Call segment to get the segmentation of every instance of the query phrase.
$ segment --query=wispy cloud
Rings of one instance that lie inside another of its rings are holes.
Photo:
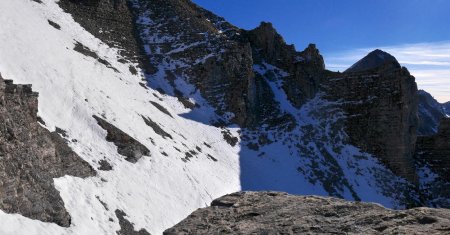
[[[432,94],[435,98],[441,102],[445,102],[450,101],[450,41],[443,42],[423,43],[381,47],[377,49],[383,50],[395,56],[402,65],[408,68],[411,73],[416,77],[416,82],[418,83],[419,89],[423,89]],[[364,48],[330,54],[325,56],[328,69],[338,71],[336,70],[342,71],[349,67],[354,63],[376,48]]]

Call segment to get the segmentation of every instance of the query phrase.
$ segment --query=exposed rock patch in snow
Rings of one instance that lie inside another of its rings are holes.
[[[63,201],[55,187],[52,179],[68,175],[85,178],[95,176],[95,172],[90,165],[73,152],[64,138],[68,137],[64,130],[57,128],[55,132],[51,132],[39,124],[37,116],[38,104],[38,96],[32,89],[30,85],[14,85],[11,80],[4,80],[0,74],[0,121],[1,125],[0,132],[0,209],[9,213],[18,213],[33,219],[55,223],[61,226],[67,227],[71,225],[71,217],[67,211]]]
[[[109,123],[103,119],[99,117],[94,115],[93,117],[95,118],[97,122],[101,127],[107,131],[106,141],[114,143],[117,146],[119,154],[125,156],[127,161],[132,163],[136,163],[142,156],[150,156],[150,152],[148,148],[147,148],[136,140],[113,125]],[[105,160],[100,160],[103,161]]]

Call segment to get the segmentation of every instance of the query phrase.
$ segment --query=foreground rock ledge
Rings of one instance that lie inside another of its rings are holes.
[[[349,202],[341,199],[312,196],[295,196],[284,193],[274,192],[239,192],[222,197],[213,201],[210,207],[197,210],[184,220],[172,228],[166,230],[163,234],[292,234],[405,234],[450,234],[450,210],[444,209],[418,208],[400,211],[390,210],[376,204],[357,202]]]

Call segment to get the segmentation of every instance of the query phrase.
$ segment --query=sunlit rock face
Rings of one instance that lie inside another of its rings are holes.
[[[330,234],[334,233],[379,234],[399,233],[403,234],[416,233],[434,233],[439,234],[450,229],[449,224],[450,209],[434,209],[422,208],[400,211],[389,210],[376,204],[349,202],[337,199],[312,196],[297,196],[276,192],[242,192],[225,196],[213,201],[210,207],[197,210],[180,223],[164,232],[165,235],[178,234],[276,234],[282,233],[289,234]]]
[[[8,213],[18,213],[33,219],[54,223],[66,227],[70,226],[71,220],[69,213],[65,209],[63,201],[53,183],[53,179],[67,175],[82,177],[94,176],[95,172],[88,163],[84,161],[70,149],[60,134],[55,132],[50,132],[39,124],[37,115],[38,105],[38,94],[32,91],[31,85],[14,85],[11,80],[3,80],[0,74],[0,121],[1,125],[0,132],[0,209]]]
[[[321,92],[325,93],[324,98],[334,102],[340,102],[339,107],[345,114],[344,129],[348,137],[344,142],[354,145],[378,158],[397,175],[417,184],[417,178],[413,158],[416,138],[417,120],[417,89],[414,79],[407,70],[401,67],[393,56],[380,50],[373,51],[342,74],[325,70],[324,60],[316,46],[312,43],[303,51],[297,51],[293,45],[288,45],[270,23],[263,22],[254,30],[242,30],[230,24],[220,17],[188,1],[173,0],[167,1],[78,1],[64,0],[58,3],[84,27],[102,40],[123,50],[123,60],[138,61],[149,86],[163,93],[176,97],[187,108],[196,110],[201,104],[189,101],[191,95],[179,86],[181,80],[193,85],[215,110],[219,117],[212,124],[222,127],[234,123],[244,128],[255,130],[259,136],[269,136],[260,127],[281,132],[305,132],[299,126],[302,119],[294,114],[283,110],[270,82],[280,84],[281,92],[285,93],[287,102],[297,109],[313,99]],[[252,143],[245,144],[255,149],[273,142],[272,137],[256,145]],[[336,179],[320,176],[327,184],[340,185]],[[333,187],[328,188],[329,193],[337,191]],[[309,154],[301,149],[298,155]],[[249,142],[254,141],[244,136]],[[296,141],[292,139],[279,141]],[[328,155],[322,151],[321,155]]]
[[[35,91],[39,91],[39,110],[36,95],[29,87],[3,83],[0,117],[6,123],[0,133],[0,176],[8,180],[0,181],[0,210],[18,215],[0,213],[0,220],[19,221],[18,231],[58,234],[148,233],[158,234],[216,198],[237,191],[268,190],[285,191],[292,194],[331,196],[348,200],[376,202],[390,208],[403,208],[419,206],[450,207],[447,181],[439,176],[448,173],[445,164],[424,161],[445,149],[437,136],[417,145],[426,147],[431,155],[413,158],[416,149],[417,115],[418,104],[415,80],[392,56],[379,50],[374,51],[343,73],[328,71],[317,46],[311,43],[303,51],[287,44],[270,23],[264,22],[253,30],[244,30],[187,0],[1,0],[0,69],[17,83],[32,84]],[[9,233],[9,227],[0,226],[0,233]],[[98,169],[96,177],[87,177],[96,174],[89,165]],[[390,231],[383,227],[375,227],[381,231]]]
[[[252,53],[254,64],[261,64],[265,63],[270,64],[286,72],[288,75],[283,77],[283,89],[286,93],[291,103],[298,108],[316,95],[319,90],[321,82],[329,72],[325,70],[325,66],[323,58],[320,54],[315,44],[310,44],[304,51],[298,52],[293,45],[288,45],[277,31],[273,27],[271,23],[262,22],[260,26],[252,30],[244,32],[252,47]]]

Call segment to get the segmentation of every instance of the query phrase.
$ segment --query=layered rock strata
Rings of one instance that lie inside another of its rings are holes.
[[[377,60],[380,64],[376,67],[356,72],[347,72],[333,77],[324,84],[329,99],[342,101],[342,107],[346,113],[346,131],[352,144],[377,157],[398,175],[403,177],[417,184],[417,177],[414,165],[414,156],[418,122],[417,111],[418,111],[417,88],[414,77],[396,61],[389,60],[382,63]],[[382,51],[374,51],[387,58],[392,58]],[[376,63],[366,62],[362,60],[357,63],[374,65]],[[371,60],[373,54],[369,54],[365,60]],[[363,66],[355,66],[361,69]]]
[[[425,160],[427,164],[445,180],[450,183],[450,173],[449,175],[450,167],[450,118],[441,120],[439,130],[437,134],[430,136],[422,136],[418,138],[417,143],[417,158],[421,160]]]
[[[38,94],[32,91],[31,85],[15,85],[9,80],[3,80],[0,75],[0,209],[7,213],[18,213],[24,216],[46,222],[52,222],[62,226],[69,227],[71,219],[69,214],[65,209],[63,201],[54,185],[54,179],[68,175],[85,178],[96,174],[92,167],[73,152],[64,139],[57,132],[50,132],[38,123]]]

